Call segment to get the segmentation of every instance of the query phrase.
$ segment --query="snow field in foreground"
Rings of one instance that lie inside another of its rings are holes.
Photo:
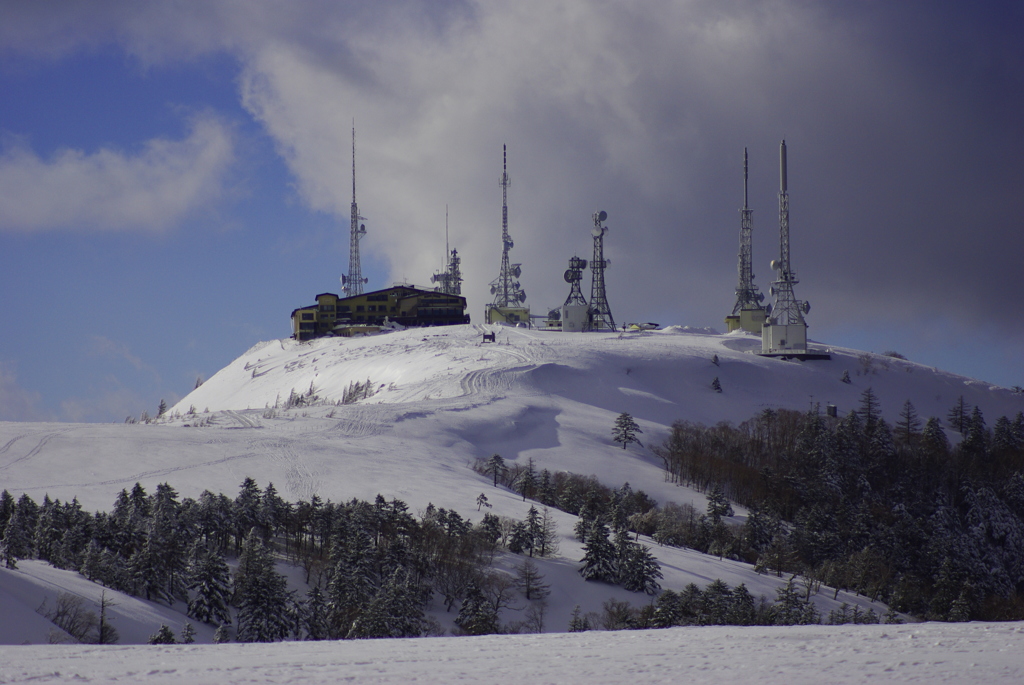
[[[556,683],[607,684],[756,683],[760,685],[881,682],[1024,683],[1024,660],[1019,656],[1024,627],[1021,623],[925,624],[916,625],[673,628],[663,630],[299,643],[154,646],[37,646],[0,648],[0,682],[128,682],[140,684],[258,683],[465,683],[502,685]]]

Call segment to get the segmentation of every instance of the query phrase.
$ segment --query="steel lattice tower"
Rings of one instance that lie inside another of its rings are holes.
[[[435,273],[431,278],[431,282],[440,283],[439,288],[441,292],[452,295],[461,295],[461,282],[463,281],[460,268],[461,260],[456,249],[449,250],[448,231],[448,208],[446,204],[446,223],[445,227],[446,243],[446,257],[448,261],[447,267],[445,271],[439,273]]]
[[[507,308],[512,307],[520,307],[526,299],[526,295],[517,280],[521,273],[521,264],[510,264],[509,253],[514,244],[509,235],[508,228],[508,216],[507,193],[508,189],[511,184],[507,171],[507,145],[503,145],[503,171],[500,181],[500,185],[502,189],[502,241],[503,245],[501,267],[499,275],[490,285],[494,299],[489,307]]]
[[[564,280],[571,285],[570,293],[563,306],[587,305],[581,290],[582,272],[587,268],[587,261],[575,256],[569,260],[569,267],[564,274]]]
[[[604,330],[615,330],[615,325],[606,296],[604,269],[611,263],[603,258],[603,238],[608,229],[601,224],[607,217],[607,212],[601,211],[593,214],[594,226],[592,231],[594,243],[593,258],[590,263],[592,275],[592,285],[590,303],[590,318],[587,330],[595,331]]]
[[[347,297],[357,296],[363,294],[363,285],[369,280],[362,277],[359,250],[359,240],[366,232],[365,224],[360,224],[361,220],[365,221],[365,217],[360,217],[356,200],[355,132],[354,122],[353,121],[352,136],[352,192],[350,238],[349,272],[347,276],[342,276],[341,282]]]
[[[789,214],[789,201],[787,185],[787,168],[786,145],[783,139],[780,148],[780,182],[779,205],[780,229],[780,259],[772,262],[772,267],[777,273],[777,279],[772,284],[772,293],[776,301],[770,312],[770,325],[806,325],[803,315],[809,310],[809,305],[795,298],[793,285],[799,282],[791,267],[790,258]]]
[[[748,155],[745,147],[743,161],[743,190],[744,202],[741,211],[741,224],[739,242],[738,267],[738,285],[736,289],[736,302],[732,311],[732,316],[738,316],[742,310],[760,309],[764,296],[753,283],[752,262],[752,211],[749,207],[748,200]]]

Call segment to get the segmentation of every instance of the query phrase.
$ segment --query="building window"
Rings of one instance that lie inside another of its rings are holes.
[[[356,312],[363,312],[365,311],[365,307],[362,305],[357,305],[356,308]]]
[[[301,317],[303,321],[310,321],[314,319],[314,314],[309,312],[305,312],[301,314]]]

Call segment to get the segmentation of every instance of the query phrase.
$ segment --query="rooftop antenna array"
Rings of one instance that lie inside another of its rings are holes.
[[[603,223],[607,217],[607,213],[602,210],[593,215],[594,227],[592,231],[594,244],[593,255],[590,265],[592,276],[589,323],[586,329],[591,331],[608,330],[615,331],[615,325],[606,296],[604,276],[604,269],[610,265],[610,261],[603,258],[603,238],[608,229]]]
[[[360,295],[364,292],[363,285],[367,283],[368,279],[362,277],[359,250],[359,239],[366,234],[365,224],[359,223],[366,218],[359,215],[356,199],[355,134],[354,120],[353,119],[352,134],[352,191],[350,241],[349,270],[348,274],[341,277],[342,288],[348,297]]]
[[[507,171],[507,145],[503,145],[503,171],[500,181],[500,185],[502,189],[502,258],[499,276],[490,283],[490,291],[494,298],[488,309],[497,308],[521,308],[526,299],[526,295],[517,279],[521,276],[521,264],[511,264],[509,258],[509,252],[514,245],[509,235],[508,228],[508,216],[507,193],[508,189],[511,184]],[[487,320],[490,321],[490,311]]]
[[[447,269],[443,272],[434,274],[431,278],[431,282],[438,283],[440,291],[451,295],[461,295],[461,284],[462,280],[460,267],[461,261],[456,249],[449,250],[448,231],[448,208],[446,204],[446,258],[448,261]]]
[[[768,311],[769,317],[762,331],[762,353],[774,353],[789,350],[806,351],[806,331],[807,325],[803,315],[809,312],[810,307],[808,303],[796,299],[793,288],[798,281],[790,263],[789,202],[787,182],[787,152],[784,139],[780,146],[780,182],[779,205],[780,229],[780,259],[771,261],[771,267],[777,274],[776,280],[772,283],[770,291],[776,300]]]

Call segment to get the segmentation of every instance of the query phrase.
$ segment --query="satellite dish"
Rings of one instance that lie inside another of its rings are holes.
[[[779,270],[780,266],[779,260],[772,260],[770,263],[770,268],[773,270]]]
[[[548,312],[548,317],[550,320],[557,321],[561,319],[561,313],[560,309],[553,309]]]
[[[587,260],[583,259],[579,259],[579,268],[582,269],[586,269],[587,267]]]
[[[758,302],[762,302],[765,298],[764,293],[758,293],[757,300]]]
[[[610,259],[605,259],[604,261],[604,265],[606,268],[610,266],[611,262]]]
[[[514,246],[514,242],[510,239],[505,243],[508,249],[512,249]]]
[[[606,211],[602,210],[598,213],[597,220],[602,222],[606,220],[608,215]]]
[[[521,265],[517,264],[515,264],[512,269],[512,273],[514,278],[519,278],[521,274]]]
[[[579,272],[569,269],[564,272],[564,280],[568,283],[572,283],[576,281],[580,280]]]
[[[496,293],[496,286],[491,285],[490,292],[492,295]]]
[[[810,309],[810,305],[809,302],[805,301],[802,305],[802,310],[804,314],[808,314]]]
[[[521,303],[525,302],[526,298],[526,295],[525,291],[520,291],[518,295],[518,301]]]
[[[596,227],[592,229],[592,234],[594,237],[598,237],[603,235],[603,229],[600,227]]]
[[[772,305],[770,302],[769,304],[765,306],[765,310],[766,314],[770,314],[772,310]]]

